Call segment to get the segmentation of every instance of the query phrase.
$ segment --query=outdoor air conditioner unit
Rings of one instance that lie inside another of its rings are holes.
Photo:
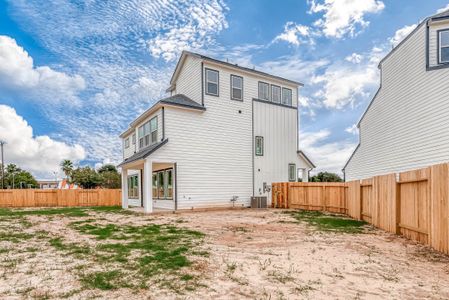
[[[265,196],[258,196],[254,197],[251,197],[251,208],[267,208],[267,197]]]

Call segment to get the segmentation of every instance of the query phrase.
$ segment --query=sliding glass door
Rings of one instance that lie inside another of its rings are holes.
[[[161,170],[153,173],[153,198],[161,200],[173,200],[173,169],[171,168],[169,169]]]

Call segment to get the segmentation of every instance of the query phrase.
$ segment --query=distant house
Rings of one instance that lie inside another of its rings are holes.
[[[315,166],[298,147],[298,89],[302,84],[294,81],[193,53],[184,51],[179,60],[167,91],[171,96],[160,100],[131,123],[129,128],[121,134],[123,144],[122,181],[123,206],[143,206],[148,213],[154,208],[183,209],[237,205],[249,206],[251,196],[270,196],[270,183],[290,181],[308,180],[308,172]]]
[[[37,180],[38,185],[39,189],[57,189],[59,184],[59,181],[53,180]]]
[[[347,180],[366,178],[371,176],[414,169],[449,161],[449,11],[444,12],[427,18],[379,63],[379,67],[381,71],[381,83],[378,91],[358,124],[359,132],[359,144],[343,169]]]

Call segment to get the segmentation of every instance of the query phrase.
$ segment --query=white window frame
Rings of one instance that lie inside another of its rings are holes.
[[[288,165],[288,178],[289,182],[296,182],[297,178],[297,174],[296,165],[297,164],[291,163],[289,164]],[[290,171],[292,171],[291,168],[293,168],[293,172]],[[293,175],[293,177],[290,176]]]
[[[132,144],[135,145],[136,143],[136,136],[135,132],[132,136]]]
[[[442,40],[441,35],[444,33],[449,34],[449,29],[438,30],[438,46],[439,62],[440,64],[444,64],[449,63],[449,60],[442,61],[442,48],[449,48],[449,44],[444,46],[442,44]]]
[[[255,155],[258,156],[263,156],[264,154],[264,140],[263,136],[256,136],[255,139]],[[257,150],[259,150],[258,143],[260,143],[260,151]]]
[[[129,175],[128,178],[128,198],[131,199],[138,199],[139,197],[139,178],[138,174],[134,174],[136,175]]]
[[[230,75],[231,91],[231,95],[230,95],[232,100],[236,100],[243,101],[243,78],[242,76],[234,75]],[[242,80],[241,81],[241,88],[237,87],[234,86],[234,78]],[[241,98],[234,97],[234,89],[242,91],[241,92]]]
[[[279,103],[277,104],[281,103],[282,95],[282,88],[280,86],[276,85],[273,85],[272,83],[271,88],[271,101],[274,103]],[[278,96],[279,94],[279,98],[278,101],[275,101],[274,92],[274,88],[277,88],[279,91]]]
[[[129,148],[130,144],[129,143],[129,137],[127,137],[124,142],[124,144],[125,148]]]
[[[141,149],[151,145],[157,142],[158,130],[158,116],[155,116],[140,126],[139,125],[138,131],[139,149]],[[152,128],[151,124],[155,124],[155,128]],[[152,134],[155,133],[155,135]],[[154,139],[152,138],[155,137]]]
[[[283,87],[282,89],[282,93],[281,102],[283,105],[292,106],[292,100],[293,94],[292,89],[287,88]],[[286,91],[289,91],[290,95],[289,103],[286,103],[284,100],[284,96]]]
[[[205,85],[206,85],[205,89],[205,93],[208,95],[217,96],[218,98],[219,94],[219,71],[207,68],[205,68]],[[217,93],[215,94],[211,92],[209,92],[209,83],[218,85],[217,86]],[[217,75],[217,82],[210,81],[208,77],[209,72],[210,73],[216,73]]]
[[[270,101],[270,86],[269,84],[265,82],[259,81],[258,84],[258,97],[260,100],[269,101]],[[264,98],[261,92],[261,87],[266,87],[266,98]]]

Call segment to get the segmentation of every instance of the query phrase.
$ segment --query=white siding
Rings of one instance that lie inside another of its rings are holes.
[[[130,133],[130,134],[122,139],[122,144],[124,157],[123,158],[125,159],[133,155],[137,150],[137,141],[135,145],[132,144],[132,134],[134,133]],[[125,141],[128,137],[129,139],[129,146],[127,149],[125,146]],[[136,138],[137,140],[137,137]]]
[[[201,59],[191,56],[187,56],[187,57],[177,79],[175,91],[173,91],[173,95],[176,94],[183,94],[200,104],[201,104]]]
[[[263,188],[264,181],[270,186],[273,182],[286,182],[289,180],[288,175],[288,165],[292,163],[296,165],[296,169],[301,168],[309,168],[303,160],[297,155],[297,142],[298,132],[297,125],[298,111],[295,109],[291,109],[265,103],[258,102],[254,102],[254,136],[262,136],[264,140],[264,151],[263,156],[255,156],[255,195],[263,195],[270,196],[270,193],[264,193]]]
[[[426,26],[422,26],[381,64],[382,86],[376,98],[360,123],[360,146],[346,167],[346,180],[365,178],[377,175],[414,169],[449,161],[449,124],[448,120],[449,112],[449,87],[448,83],[449,69],[426,71]]]

